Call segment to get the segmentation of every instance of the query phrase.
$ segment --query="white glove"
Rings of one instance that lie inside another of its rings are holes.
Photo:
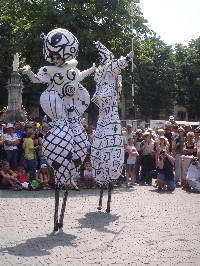
[[[19,71],[23,72],[21,73],[24,74],[29,74],[31,71],[31,67],[29,65],[25,65],[24,67],[19,69]]]
[[[132,51],[128,54],[127,53],[128,58],[129,56],[131,60],[134,56],[134,51]]]

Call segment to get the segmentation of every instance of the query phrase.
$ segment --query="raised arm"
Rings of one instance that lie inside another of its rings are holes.
[[[78,79],[79,83],[81,81],[86,77],[95,71],[96,69],[95,63],[92,64],[94,65],[90,68],[81,72],[82,71],[77,70],[79,71]]]
[[[29,65],[25,65],[24,67],[19,69],[20,72],[21,70],[22,74],[25,74],[29,76],[30,80],[34,83],[52,83],[51,80],[51,79],[50,75],[46,74],[42,75],[38,75],[34,73],[31,71],[31,67]]]

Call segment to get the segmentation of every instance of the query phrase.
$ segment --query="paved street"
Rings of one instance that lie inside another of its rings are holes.
[[[0,265],[30,265],[37,266],[56,265],[79,266],[107,265],[111,266],[132,265],[159,265],[185,265],[200,266],[200,194],[194,193],[189,193],[177,188],[173,194],[166,192],[157,192],[153,186],[137,186],[133,189],[129,188],[115,188],[112,195],[111,215],[106,213],[107,190],[105,191],[102,211],[98,213],[97,208],[99,196],[99,189],[81,190],[80,192],[70,191],[68,199],[63,229],[58,232],[53,232],[54,196],[54,190],[47,191],[23,191],[19,192],[9,191],[0,191],[1,202],[0,225]],[[61,191],[60,204],[63,193]]]

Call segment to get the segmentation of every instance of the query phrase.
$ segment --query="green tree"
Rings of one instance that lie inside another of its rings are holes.
[[[7,91],[6,86],[12,70],[12,62],[13,58],[12,53],[12,30],[8,23],[5,21],[0,21],[0,48],[1,46],[0,53],[0,78],[1,90],[0,105],[1,109],[2,107],[7,106]]]
[[[173,104],[172,95],[175,89],[175,60],[172,47],[167,45],[161,40],[155,36],[153,37],[149,37],[145,39],[140,42],[140,49],[135,59],[135,82],[137,85],[135,89],[135,100],[136,104],[140,109],[141,113],[147,116],[159,114],[160,109],[165,109],[168,113]]]
[[[104,0],[98,1],[92,0],[88,1],[78,0],[69,1],[63,0],[6,0],[0,3],[1,12],[1,17],[5,19],[12,29],[12,36],[15,49],[21,53],[21,65],[25,63],[31,65],[33,72],[37,71],[38,67],[47,64],[42,55],[42,41],[39,37],[41,32],[47,33],[54,28],[60,27],[65,28],[72,32],[78,38],[80,45],[78,59],[79,63],[78,68],[82,70],[88,68],[98,57],[96,49],[93,44],[93,41],[99,40],[109,49],[115,54],[116,58],[123,54],[125,54],[131,50],[130,13],[130,0]],[[28,80],[25,83],[25,87],[23,95],[23,99],[26,108],[38,103],[38,95],[44,88],[41,86],[30,84]],[[145,24],[145,21],[136,0],[134,2],[134,27],[137,31],[138,39],[146,33],[148,29]],[[95,89],[95,84],[92,78],[88,78],[82,83],[89,91],[92,96]],[[127,83],[124,89],[127,90],[127,86],[131,83],[131,78],[127,77]],[[124,71],[124,75],[131,75]]]
[[[177,44],[175,48],[176,62],[177,67],[176,84],[175,101],[176,99],[177,104],[186,108],[187,112],[192,113],[196,115],[198,120],[200,119],[200,107],[199,103],[200,99],[200,37],[190,41],[189,46],[187,47],[180,44]]]

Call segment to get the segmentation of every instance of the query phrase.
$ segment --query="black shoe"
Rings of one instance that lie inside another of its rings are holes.
[[[35,187],[35,191],[38,191],[43,189],[43,186],[41,185],[39,186],[36,188]]]
[[[33,188],[30,182],[28,185],[28,190],[31,191],[33,190]]]

